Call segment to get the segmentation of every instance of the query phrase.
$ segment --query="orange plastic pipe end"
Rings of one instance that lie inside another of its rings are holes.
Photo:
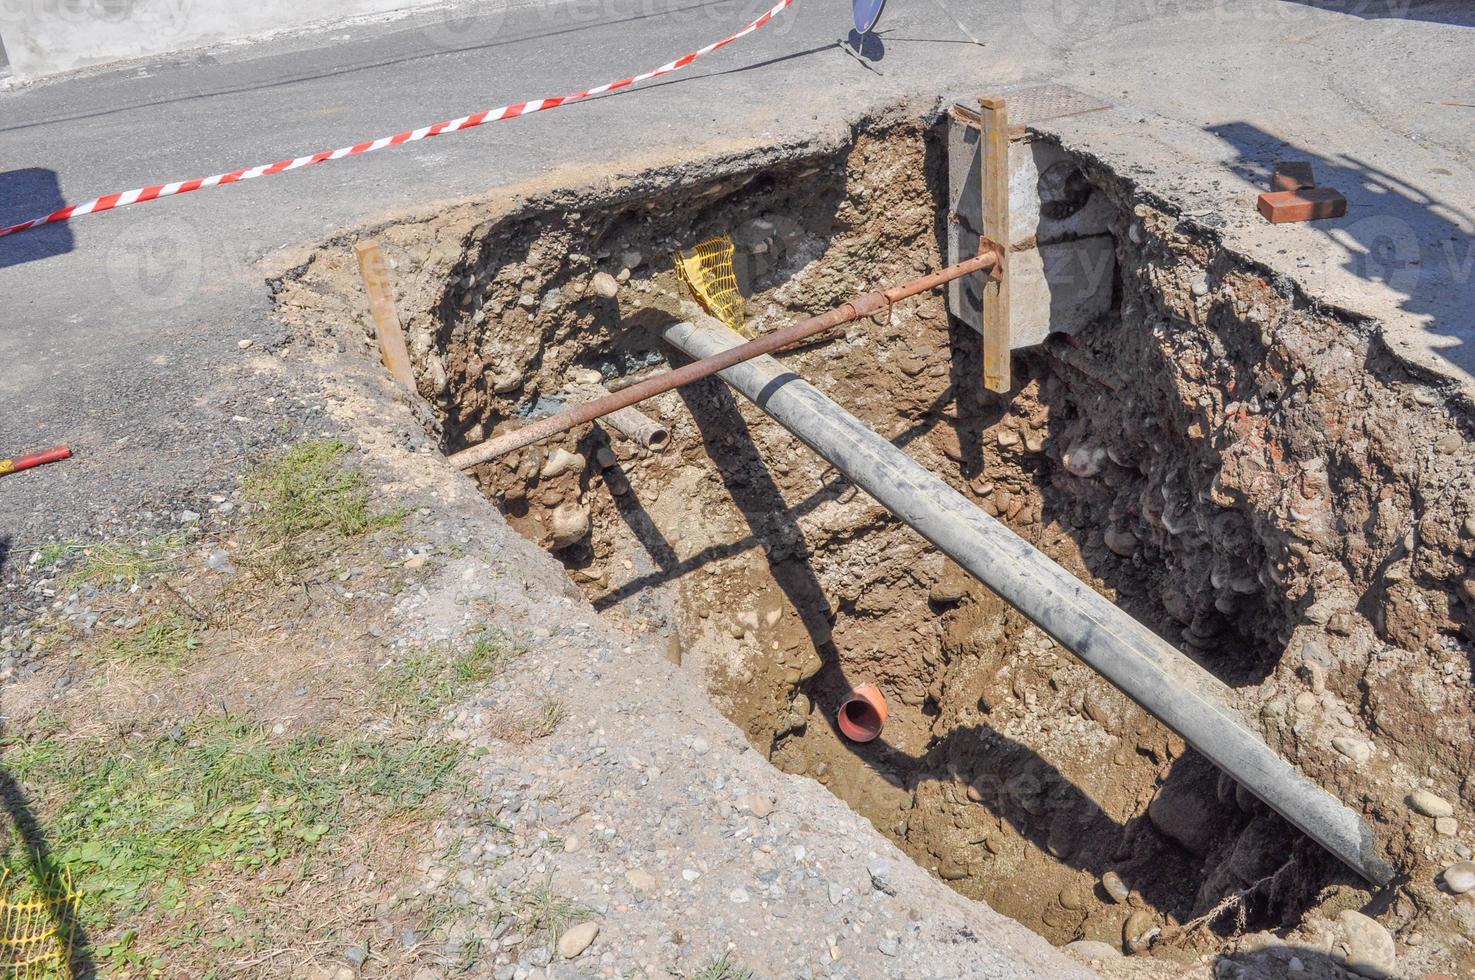
[[[881,732],[887,719],[887,703],[879,688],[873,684],[864,684],[852,690],[842,702],[837,715],[837,722],[841,732],[847,739],[856,742],[868,742],[875,739]]]

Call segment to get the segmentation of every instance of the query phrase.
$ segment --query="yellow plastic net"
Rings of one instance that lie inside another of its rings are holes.
[[[0,875],[0,975],[9,980],[53,980],[72,977],[70,924],[77,918],[80,896],[66,875],[55,876],[46,889],[38,890],[28,882],[19,886],[8,870]]]
[[[744,336],[751,336],[745,327],[743,298],[739,291],[733,264],[734,244],[729,235],[723,234],[709,239],[675,255],[675,265],[678,276],[704,310]]]

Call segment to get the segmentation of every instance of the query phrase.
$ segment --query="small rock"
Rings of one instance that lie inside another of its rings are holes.
[[[743,804],[754,816],[764,820],[774,811],[774,801],[766,795],[759,794],[745,798]]]
[[[540,478],[550,479],[568,472],[578,472],[583,470],[586,464],[586,458],[580,454],[570,452],[560,447],[552,451],[540,471]]]
[[[643,263],[643,256],[641,252],[636,249],[622,251],[620,256],[622,267],[631,270],[637,269]]]
[[[1130,892],[1120,876],[1114,871],[1108,871],[1102,877],[1101,882],[1103,889],[1115,903],[1125,903],[1129,896]]]
[[[1420,789],[1413,792],[1406,798],[1406,802],[1411,809],[1423,815],[1435,818],[1451,816],[1454,812],[1452,803],[1429,791]]]
[[[1104,963],[1121,958],[1121,951],[1105,942],[1094,940],[1078,940],[1067,944],[1063,947],[1066,952],[1085,963],[1099,962]]]
[[[214,549],[207,559],[206,566],[209,571],[219,574],[232,575],[236,573],[237,569],[231,561],[228,553],[223,549]]]
[[[553,550],[559,550],[570,546],[581,540],[589,533],[591,525],[589,511],[574,503],[564,503],[555,508],[550,519],[552,536],[550,545]]]
[[[618,294],[619,284],[613,276],[606,272],[598,272],[592,278],[592,289],[598,296],[608,299],[612,299]]]
[[[626,872],[626,879],[635,890],[645,892],[653,891],[656,886],[656,880],[654,875],[642,869],[631,869]]]
[[[1106,452],[1102,448],[1085,445],[1074,447],[1062,456],[1062,464],[1069,473],[1080,478],[1090,478],[1099,474],[1106,459]]]
[[[494,393],[503,394],[515,391],[523,385],[525,378],[524,372],[515,367],[510,367],[499,372],[488,372],[489,383]]]
[[[183,524],[189,524],[198,523],[201,519],[201,514],[187,509],[180,512],[179,517],[179,522]]]
[[[960,577],[946,576],[933,586],[929,593],[929,601],[941,605],[953,604],[962,600],[967,594],[967,583]]]
[[[571,959],[576,957],[589,947],[596,937],[599,931],[599,924],[592,922],[585,922],[566,930],[558,939],[557,946],[559,954],[566,959]]]
[[[1137,550],[1138,540],[1132,532],[1110,528],[1103,535],[1104,542],[1110,551],[1121,557],[1131,557]]]
[[[1338,920],[1341,936],[1340,942],[1333,946],[1333,957],[1348,969],[1372,980],[1385,980],[1396,975],[1396,950],[1392,936],[1380,923],[1354,910],[1346,909],[1339,913]]]
[[[887,937],[878,941],[876,948],[884,955],[891,957],[895,957],[899,955],[900,945],[899,940],[894,937]]]
[[[895,896],[896,892],[894,883],[892,879],[892,866],[888,861],[878,860],[870,863],[867,868],[873,887],[886,894]]]
[[[1434,824],[1436,832],[1442,836],[1453,836],[1457,833],[1458,827],[1458,821],[1453,817],[1441,817],[1435,819]]]
[[[1332,746],[1337,752],[1359,765],[1366,763],[1372,757],[1372,746],[1364,740],[1348,736],[1337,736],[1332,739]]]
[[[1218,775],[1210,770],[1194,768],[1186,771],[1181,777],[1175,772],[1173,778],[1164,783],[1148,806],[1148,818],[1156,829],[1194,854],[1204,856],[1210,851],[1226,820],[1226,811],[1217,802],[1215,791]]]
[[[239,350],[247,350],[254,346],[254,340],[248,338],[238,341],[237,346]]]
[[[744,904],[750,901],[750,893],[744,888],[740,887],[732,890],[728,896],[731,901],[736,904]]]
[[[1443,873],[1444,886],[1451,892],[1458,894],[1462,894],[1475,890],[1475,862],[1469,861],[1459,861],[1449,866]]]
[[[1151,913],[1139,908],[1131,914],[1123,925],[1123,940],[1126,947],[1130,952],[1137,953],[1145,952],[1160,931]]]
[[[412,570],[419,569],[425,566],[428,561],[428,556],[424,554],[415,554],[403,562],[403,567]]]
[[[1209,286],[1206,280],[1200,279],[1193,283],[1191,288],[1192,292],[1195,297],[1203,297],[1207,295],[1209,291]]]

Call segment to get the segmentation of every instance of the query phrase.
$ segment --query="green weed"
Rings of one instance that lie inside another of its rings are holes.
[[[537,890],[524,893],[519,897],[514,910],[530,935],[545,934],[550,947],[556,942],[558,937],[570,927],[593,917],[594,911],[575,901],[559,895],[553,891],[550,883]]]
[[[533,738],[545,737],[553,733],[566,715],[566,706],[559,700],[547,700],[542,705],[532,733]]]
[[[725,952],[720,956],[712,961],[692,975],[691,980],[750,980],[753,976],[752,972],[735,965],[730,961],[730,952]]]
[[[273,570],[289,570],[310,561],[310,542],[334,544],[385,527],[398,526],[406,512],[373,513],[367,477],[347,460],[352,447],[338,438],[302,441],[264,460],[248,473],[243,483],[244,499],[258,506],[248,521],[261,543],[256,554],[259,564]]]
[[[135,544],[130,541],[116,541],[100,543],[83,550],[84,559],[80,565],[67,579],[68,587],[75,587],[82,584],[107,585],[117,583],[131,586],[139,584],[145,577],[170,570],[185,542],[185,535],[176,532],[145,539]]]
[[[114,640],[110,648],[113,655],[119,659],[132,663],[177,666],[183,662],[187,653],[201,646],[196,623],[178,612],[169,612],[152,618],[129,633]]]
[[[371,513],[367,479],[361,471],[345,462],[352,448],[340,439],[307,440],[290,447],[260,463],[247,475],[244,486],[246,499],[264,508],[252,517],[255,528],[273,541],[286,541],[314,531],[325,531],[336,537],[351,537],[373,529],[383,520]]]
[[[161,734],[108,741],[39,739],[5,742],[5,762],[16,779],[40,799],[56,864],[72,875],[84,897],[84,914],[102,924],[153,905],[168,909],[184,903],[191,883],[207,877],[220,865],[255,871],[307,851],[367,814],[394,815],[416,810],[451,781],[461,754],[457,746],[427,738],[406,740],[384,735],[335,735],[313,730],[285,738],[272,738],[257,724],[224,715],[196,722],[174,737]]]
[[[55,569],[74,552],[81,550],[81,546],[75,542],[69,541],[53,541],[42,545],[37,551],[36,568],[40,571],[49,571]]]
[[[420,722],[430,719],[445,707],[465,697],[467,689],[494,677],[521,654],[523,650],[483,635],[468,648],[462,649],[442,644],[410,652],[386,670],[379,687],[379,700],[410,720]]]

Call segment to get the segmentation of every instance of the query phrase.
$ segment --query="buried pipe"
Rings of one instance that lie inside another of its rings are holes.
[[[654,396],[701,379],[749,359],[778,350],[830,328],[875,314],[903,299],[923,293],[965,275],[998,267],[1001,249],[985,238],[978,256],[883,291],[874,291],[850,300],[835,309],[769,333],[751,341],[727,347],[712,355],[592,400],[448,456],[449,461],[459,469],[467,469],[548,438]]]
[[[1278,755],[1228,707],[1230,690],[1223,683],[961,495],[956,490],[769,356],[723,369],[719,375],[893,513],[1247,789],[1371,883],[1386,886],[1396,874],[1383,858],[1366,822]],[[743,339],[715,320],[703,318],[699,324],[679,323],[664,330],[665,340],[690,356],[704,359],[739,346]]]
[[[616,410],[603,417],[602,421],[615,429],[640,446],[659,454],[670,446],[670,430],[663,424],[651,418],[633,407],[628,406]],[[595,389],[599,397],[608,395],[609,391],[602,386]]]
[[[842,702],[836,716],[837,724],[842,734],[849,740],[860,743],[869,742],[878,737],[884,727],[888,715],[886,699],[876,685],[868,683],[855,688]]]

